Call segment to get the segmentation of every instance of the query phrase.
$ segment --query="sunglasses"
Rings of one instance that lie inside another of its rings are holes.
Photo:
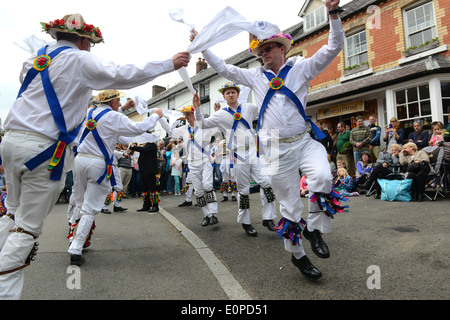
[[[269,45],[265,47],[258,52],[258,56],[260,57],[264,54],[262,53],[267,53],[267,54],[271,52],[272,49],[276,47],[280,47],[281,46],[274,44],[270,44],[272,45]]]

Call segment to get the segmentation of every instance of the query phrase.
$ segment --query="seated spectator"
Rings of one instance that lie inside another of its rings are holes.
[[[444,141],[445,128],[443,123],[439,121],[436,121],[432,123],[431,127],[433,132],[431,137],[429,141],[429,145],[430,147],[434,147],[439,146],[439,143],[443,141]]]
[[[355,187],[359,187],[365,184],[372,170],[372,165],[373,165],[370,159],[370,154],[367,150],[362,153],[362,157],[361,160],[357,162],[356,169],[356,174]],[[361,193],[364,193],[368,191],[362,187]]]
[[[419,150],[427,146],[429,138],[428,131],[424,130],[422,130],[422,125],[420,121],[415,121],[414,124],[414,131],[410,133],[408,137],[408,141],[413,143],[417,145],[417,150]]]
[[[330,170],[331,172],[333,177],[335,177],[337,173],[336,171],[337,171],[336,165],[332,160],[330,155],[328,154],[327,156],[329,164],[330,164]]]
[[[379,199],[381,192],[381,188],[378,183],[377,179],[386,179],[390,174],[395,173],[399,169],[400,165],[399,155],[402,149],[402,146],[398,144],[392,144],[391,147],[390,152],[385,152],[381,153],[375,164],[373,165],[373,169],[366,182],[366,183],[360,187],[365,190],[369,190],[373,183],[375,183],[373,187],[375,191],[374,196],[375,199]]]
[[[342,168],[338,168],[337,172],[338,186],[336,187],[336,191],[338,191],[341,195],[346,197],[353,196],[359,196],[358,192],[351,192],[354,188],[353,181],[352,177],[348,174],[347,170],[341,167]]]
[[[412,186],[412,201],[423,201],[423,196],[425,189],[426,179],[428,174],[431,170],[430,160],[428,155],[424,150],[419,150],[416,144],[412,143],[408,143],[403,146],[403,148],[399,158],[400,164],[407,165],[406,174],[405,179],[413,179]]]

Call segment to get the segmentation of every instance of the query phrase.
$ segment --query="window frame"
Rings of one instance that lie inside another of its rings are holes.
[[[427,42],[432,42],[432,40],[438,38],[438,32],[436,15],[434,1],[432,0],[431,1],[427,0],[424,0],[407,7],[403,9],[404,28],[405,40],[405,44],[406,48],[416,48],[423,45]],[[409,24],[408,15],[411,11],[416,10],[422,8],[427,5],[430,5],[431,9],[431,15],[433,19],[432,25],[425,27],[410,33],[408,25]],[[424,33],[422,32],[426,30],[431,30],[431,39],[425,39],[422,44],[418,45],[413,45],[411,42],[411,36],[420,33]]]

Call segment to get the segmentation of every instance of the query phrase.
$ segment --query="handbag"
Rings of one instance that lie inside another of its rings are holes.
[[[381,200],[386,201],[411,201],[411,197],[410,193],[412,185],[412,179],[395,180],[379,179],[378,178],[378,182],[381,188]]]

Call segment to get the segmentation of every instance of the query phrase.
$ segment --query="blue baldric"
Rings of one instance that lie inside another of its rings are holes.
[[[275,77],[271,72],[264,72],[265,76],[267,77],[270,82],[270,88],[267,93],[262,104],[259,115],[258,119],[257,128],[257,134],[260,128],[262,116],[270,101],[276,91],[279,91],[286,95],[297,107],[300,113],[306,122],[309,122],[312,128],[315,135],[319,141],[326,137],[324,133],[320,130],[314,122],[310,120],[308,116],[305,113],[302,103],[294,93],[284,85],[284,80],[286,76],[292,67],[290,66],[285,66],[278,76],[279,77]]]
[[[72,132],[67,132],[64,116],[59,101],[51,83],[49,75],[48,67],[53,59],[61,52],[72,47],[67,46],[58,48],[46,55],[46,50],[48,46],[40,49],[33,63],[33,67],[28,72],[19,91],[17,98],[18,99],[37,75],[40,73],[45,94],[54,120],[60,131],[57,142],[52,145],[41,153],[24,164],[31,171],[43,163],[51,159],[47,170],[51,171],[50,180],[61,180],[65,154],[66,146],[75,140],[81,127],[81,123]]]
[[[88,119],[86,123],[86,127],[83,132],[79,142],[79,146],[91,131],[105,159],[106,167],[105,171],[97,181],[99,185],[105,178],[110,181],[111,186],[115,186],[116,184],[114,173],[112,167],[113,160],[114,154],[110,158],[106,148],[97,130],[97,126],[98,122],[102,116],[113,110],[110,109],[106,109],[102,111],[93,119],[92,114],[96,107],[95,107],[90,110],[88,115]]]

